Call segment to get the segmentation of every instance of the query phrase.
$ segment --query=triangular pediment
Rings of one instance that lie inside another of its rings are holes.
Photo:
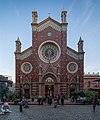
[[[58,31],[61,31],[61,24],[55,20],[49,17],[48,18],[38,24],[37,30],[38,32],[43,30],[48,27],[52,27],[54,29]]]
[[[50,21],[60,26],[61,24],[57,21],[53,19],[50,17],[48,17],[48,18],[39,23],[38,26],[39,26],[49,21]]]

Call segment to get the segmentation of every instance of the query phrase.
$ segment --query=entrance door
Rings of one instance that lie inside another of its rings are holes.
[[[73,97],[75,93],[75,89],[70,89],[70,99],[72,95]]]
[[[70,83],[70,97],[73,96],[75,96],[76,86],[73,82],[71,85]]]
[[[45,95],[47,96],[50,95],[48,96],[53,96],[54,98],[54,85],[45,85]]]
[[[30,97],[30,90],[28,89],[24,89],[24,92],[25,98],[29,99]]]
[[[23,87],[24,89],[24,94],[25,98],[29,99],[30,97],[30,88],[28,83],[25,83]]]

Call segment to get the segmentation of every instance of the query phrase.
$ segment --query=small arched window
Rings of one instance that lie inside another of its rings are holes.
[[[88,81],[88,87],[90,87],[90,81]]]
[[[49,83],[53,82],[53,79],[50,77],[49,76],[46,80],[46,82],[50,82]]]

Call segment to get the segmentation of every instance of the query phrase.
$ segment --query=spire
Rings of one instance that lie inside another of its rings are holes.
[[[83,49],[83,42],[84,42],[80,36],[80,38],[78,44],[78,52],[84,52]]]
[[[82,37],[81,39],[81,35],[79,41],[83,42]]]
[[[16,41],[20,41],[19,36]]]
[[[21,53],[21,43],[19,38],[19,36],[15,42],[16,42],[16,53]]]

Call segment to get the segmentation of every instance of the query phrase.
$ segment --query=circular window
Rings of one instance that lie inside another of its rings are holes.
[[[60,56],[61,52],[60,48],[57,43],[49,41],[45,41],[47,42],[42,43],[39,48],[38,50],[38,54],[41,60],[47,63],[49,62],[53,63],[53,62],[57,61]]]
[[[72,62],[68,63],[67,67],[67,71],[70,73],[74,73],[77,72],[78,68],[78,66],[75,62]]]
[[[26,62],[22,64],[21,67],[22,72],[26,74],[30,73],[32,70],[32,65],[28,62]]]

